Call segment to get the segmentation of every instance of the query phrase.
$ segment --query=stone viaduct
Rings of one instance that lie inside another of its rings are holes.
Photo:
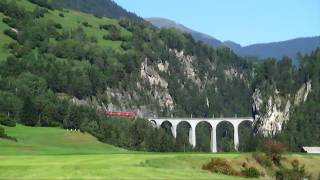
[[[213,152],[217,152],[217,141],[216,132],[218,124],[222,122],[228,122],[232,124],[234,129],[234,146],[235,150],[238,150],[239,143],[239,139],[238,130],[239,126],[242,122],[247,121],[253,122],[253,118],[251,117],[246,117],[244,118],[148,118],[148,121],[152,123],[155,127],[160,128],[163,123],[168,122],[171,124],[171,128],[172,134],[176,139],[177,133],[177,128],[179,124],[180,123],[184,122],[188,123],[190,127],[189,130],[189,140],[190,144],[194,147],[196,146],[196,129],[197,125],[201,122],[207,122],[211,127],[211,151]]]

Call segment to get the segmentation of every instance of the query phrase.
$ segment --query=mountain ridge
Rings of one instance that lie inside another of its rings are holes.
[[[288,56],[297,62],[297,53],[299,52],[303,54],[309,53],[313,50],[320,46],[320,36],[304,37],[299,37],[292,39],[274,42],[260,43],[253,44],[245,46],[243,46],[235,42],[231,41],[225,41],[223,42],[217,39],[212,36],[193,30],[181,24],[176,22],[169,19],[161,18],[157,17],[145,18],[148,21],[155,26],[159,28],[175,28],[185,32],[189,33],[197,40],[201,40],[214,47],[222,46],[226,46],[230,48],[234,51],[239,55],[244,56],[252,56],[257,57],[261,59],[272,58],[280,59],[284,56]],[[202,36],[207,38],[199,38]]]
[[[112,0],[97,0],[93,1],[89,0],[56,0],[50,2],[53,6],[61,8],[67,8],[80,11],[87,13],[93,14],[97,16],[101,16],[110,18],[121,19],[119,18],[125,17],[131,20],[138,21],[143,21],[143,18],[140,17],[134,13],[128,11],[116,3]],[[90,7],[86,5],[90,3]]]
[[[191,34],[195,40],[199,40],[205,42],[214,47],[220,46],[222,43],[221,41],[207,34],[196,31],[189,28],[181,24],[176,22],[169,19],[154,17],[150,17],[152,18],[145,18],[145,20],[149,22],[155,26],[159,28],[175,28],[180,30]]]

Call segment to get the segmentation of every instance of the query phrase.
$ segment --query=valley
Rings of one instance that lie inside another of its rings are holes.
[[[264,54],[263,60],[238,53],[236,44],[229,42],[230,47],[211,45],[220,41],[177,24],[172,27],[159,28],[137,15],[126,10],[111,0],[0,0],[0,179],[249,179],[320,179],[319,155],[302,153],[302,147],[308,146],[318,148],[320,139],[320,48],[316,38],[298,40],[251,47],[251,51]],[[281,53],[285,49],[292,54],[288,57]],[[298,51],[303,51],[296,59],[292,57]],[[277,51],[276,59],[271,54]]]

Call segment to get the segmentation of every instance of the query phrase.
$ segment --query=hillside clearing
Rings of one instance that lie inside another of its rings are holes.
[[[45,22],[55,22],[61,24],[63,28],[63,30],[67,31],[71,31],[81,27],[84,31],[89,37],[93,37],[97,39],[97,44],[104,48],[110,48],[114,50],[121,50],[120,46],[121,46],[122,41],[116,41],[106,40],[102,37],[110,33],[106,30],[100,29],[100,25],[112,24],[119,28],[121,36],[128,38],[133,35],[132,33],[121,27],[116,20],[111,19],[107,18],[99,18],[92,15],[72,10],[50,10],[48,14],[46,14],[44,18],[40,18],[40,21]],[[0,14],[0,61],[4,60],[11,54],[7,48],[3,47],[14,41],[9,37],[2,32],[7,29],[11,28],[5,23],[1,20],[5,17],[1,12]],[[14,2],[17,3],[16,4],[30,12],[34,10],[37,5],[33,4],[26,0],[18,0]],[[84,27],[83,23],[88,23],[89,25],[88,27]],[[64,17],[59,16],[63,13]],[[10,3],[13,0],[9,0]]]
[[[9,135],[17,138],[18,142],[9,141],[5,140],[1,140],[0,143],[1,148],[0,155],[43,155],[48,154],[52,155],[61,154],[92,154],[111,153],[126,152],[126,150],[119,148],[106,144],[100,142],[94,137],[86,133],[76,132],[72,132],[57,128],[53,128],[37,127],[33,128],[20,125],[17,125],[17,127],[11,128],[6,127],[6,131]]]

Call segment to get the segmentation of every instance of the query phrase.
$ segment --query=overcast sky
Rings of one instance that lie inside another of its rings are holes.
[[[144,18],[151,17],[161,17],[173,20],[195,30],[206,33],[222,41],[231,40],[244,45],[259,43],[279,41],[291,39],[299,37],[307,37],[320,35],[320,0],[218,0],[129,0],[114,0],[122,7]]]

